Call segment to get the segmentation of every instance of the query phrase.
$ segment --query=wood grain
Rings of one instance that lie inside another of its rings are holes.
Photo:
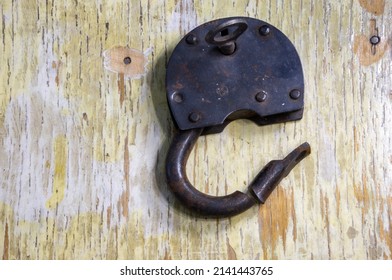
[[[2,1],[0,9],[0,254],[3,259],[392,259],[392,76],[391,49],[392,1],[296,1],[216,0],[122,1],[49,1]],[[312,145],[312,153],[280,185],[266,204],[229,219],[203,219],[192,215],[175,200],[165,184],[164,159],[174,129],[167,106],[164,89],[165,66],[175,45],[186,32],[209,20],[234,15],[252,16],[267,21],[282,30],[296,46],[303,64],[306,87],[304,118],[299,122],[259,127],[245,120],[232,123],[220,134],[200,138],[189,159],[187,171],[191,181],[203,191],[217,196],[243,189],[270,159],[281,158],[305,140]],[[115,71],[105,68],[104,52],[118,47],[122,50],[134,50],[147,64],[128,77],[123,70]],[[369,23],[375,22],[381,41],[375,56],[371,53]]]

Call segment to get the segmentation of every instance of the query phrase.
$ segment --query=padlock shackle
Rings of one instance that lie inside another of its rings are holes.
[[[228,216],[232,216],[241,213],[256,204],[256,200],[249,196],[239,191],[237,191],[229,195],[216,197],[198,191],[189,181],[186,174],[186,165],[189,155],[203,130],[202,128],[200,129],[194,129],[183,131],[179,131],[175,136],[170,146],[166,161],[166,174],[168,184],[178,199],[189,208],[204,216],[211,216],[215,217]]]
[[[270,162],[262,169],[249,186],[249,193],[246,194],[239,191],[223,196],[212,196],[201,192],[194,187],[189,181],[186,174],[186,164],[189,156],[198,138],[204,130],[201,128],[177,132],[173,140],[169,149],[166,161],[166,171],[167,183],[177,198],[187,207],[203,216],[210,217],[227,217],[236,215],[243,212],[258,203],[264,203],[267,198],[283,178],[287,176],[291,169],[310,153],[310,147],[307,142],[298,147],[282,160],[274,160]]]

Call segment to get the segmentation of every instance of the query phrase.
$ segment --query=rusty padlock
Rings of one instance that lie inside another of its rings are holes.
[[[304,102],[304,81],[301,63],[294,46],[284,34],[272,25],[257,19],[244,17],[230,17],[216,20],[200,25],[185,36],[174,49],[167,66],[166,83],[167,100],[173,117],[178,129],[169,149],[166,162],[166,174],[168,184],[178,199],[186,206],[204,216],[225,217],[238,214],[258,203],[264,203],[268,197],[281,180],[288,175],[292,168],[310,153],[310,145],[305,142],[294,150],[282,160],[272,160],[259,173],[249,186],[247,194],[239,191],[225,196],[212,196],[198,191],[189,181],[186,175],[186,165],[188,157],[199,136],[208,134],[221,132],[229,122],[242,118],[250,119],[259,125],[265,125],[302,119]]]

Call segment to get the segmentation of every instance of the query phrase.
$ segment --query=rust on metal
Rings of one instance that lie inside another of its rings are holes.
[[[186,174],[186,164],[190,153],[203,129],[199,128],[178,132],[171,143],[166,163],[166,174],[168,183],[176,197],[186,206],[199,214],[204,216],[221,217],[226,217],[238,214],[248,209],[257,203],[264,203],[268,197],[283,178],[287,176],[291,169],[305,157],[310,154],[310,147],[307,142],[298,147],[282,160],[274,160],[269,162],[259,173],[248,187],[249,192],[245,193],[238,191],[225,196],[212,196],[198,191],[189,181]]]
[[[199,136],[208,134],[221,132],[227,124],[234,120],[244,118],[252,120],[259,125],[265,125],[302,119],[304,100],[304,86],[302,66],[298,54],[289,39],[275,27],[258,19],[242,17],[231,17],[208,22],[194,29],[181,40],[174,50],[167,66],[166,87],[168,103],[178,130],[169,149],[166,164],[166,175],[169,186],[179,200],[188,207],[203,216],[224,217],[238,214],[259,203],[263,203],[282,179],[288,175],[292,168],[310,153],[309,143],[302,144],[282,160],[273,160],[264,167],[249,186],[247,193],[237,191],[229,195],[217,197],[202,193],[191,185],[186,175],[186,163],[189,155]]]

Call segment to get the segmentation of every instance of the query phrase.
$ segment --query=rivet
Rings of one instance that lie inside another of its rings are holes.
[[[176,92],[172,94],[172,99],[177,103],[179,103],[183,102],[183,95],[180,93]]]
[[[200,114],[195,112],[193,112],[189,115],[189,119],[190,121],[195,123],[199,121],[201,118]]]
[[[267,93],[265,92],[258,92],[255,97],[256,101],[260,102],[264,102],[267,98]]]
[[[130,57],[125,57],[123,60],[124,64],[129,65],[127,64],[131,64],[132,60]]]
[[[196,45],[198,41],[196,36],[193,34],[189,34],[186,38],[186,42],[191,45]]]
[[[295,100],[299,98],[300,98],[301,94],[301,91],[297,89],[295,89],[290,92],[290,97]]]
[[[379,36],[375,35],[370,38],[370,42],[372,45],[376,45],[380,43],[381,40]]]
[[[266,36],[270,34],[270,30],[271,31],[269,26],[268,25],[264,25],[259,28],[259,32],[262,36]]]

